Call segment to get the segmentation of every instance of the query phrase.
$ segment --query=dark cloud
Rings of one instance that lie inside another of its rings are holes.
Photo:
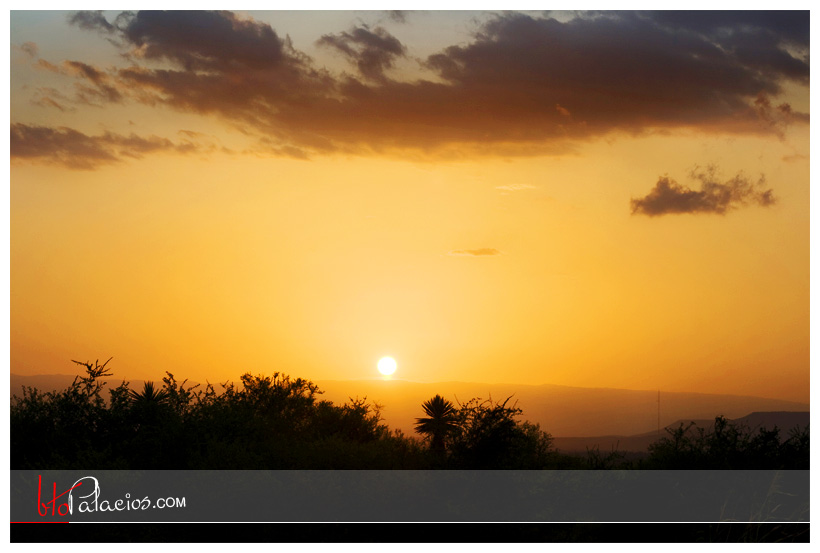
[[[499,250],[492,248],[479,248],[481,249],[459,250],[453,250],[448,253],[448,255],[455,256],[473,256],[477,257],[502,255]]]
[[[333,81],[323,73],[312,68],[308,57],[294,49],[289,40],[280,38],[269,25],[239,18],[230,12],[187,12],[141,12],[122,18],[121,36],[124,42],[129,45],[133,65],[117,71],[116,76],[138,101],[150,104],[167,104],[184,111],[219,114],[250,126],[270,136],[285,137],[275,121],[281,113],[311,109],[315,98],[327,98]],[[141,60],[169,61],[174,69],[149,69],[139,64]]]
[[[38,160],[65,166],[72,169],[93,169],[102,164],[118,162],[125,158],[141,158],[144,154],[166,151],[181,153],[192,153],[200,148],[190,140],[178,143],[174,143],[167,139],[153,136],[147,138],[132,134],[128,136],[111,133],[94,136],[90,136],[76,130],[64,127],[57,128],[19,124],[11,124],[10,153],[12,159]]]
[[[755,108],[759,119],[763,125],[767,126],[771,131],[779,136],[783,136],[787,127],[792,123],[797,120],[805,123],[809,122],[808,114],[794,113],[790,105],[786,103],[782,103],[776,106],[773,105],[770,98],[762,94],[757,97],[754,103]]]
[[[52,100],[58,96],[64,101],[79,104],[99,105],[103,103],[120,103],[123,99],[123,94],[119,89],[123,85],[117,78],[91,65],[76,61],[65,61],[60,65],[55,65],[43,59],[38,59],[33,66],[35,69],[47,71],[58,74],[79,77],[80,81],[74,83],[75,93],[74,97],[70,98],[52,88],[48,89]],[[51,105],[47,99],[45,105]],[[34,103],[41,103],[38,99]]]
[[[326,152],[376,153],[399,149],[439,155],[531,155],[567,151],[575,142],[621,132],[632,134],[686,128],[725,133],[781,134],[787,124],[808,122],[808,116],[777,100],[787,82],[807,87],[810,64],[800,48],[807,47],[808,13],[760,12],[722,12],[710,20],[712,12],[611,12],[581,15],[566,22],[516,13],[494,16],[478,28],[470,42],[449,47],[423,61],[436,78],[409,82],[384,75],[406,53],[401,41],[380,28],[359,27],[318,39],[355,62],[361,77],[330,75],[265,23],[222,12],[124,12],[113,21],[112,41],[120,43],[131,65],[107,71],[107,81],[100,74],[75,68],[75,76],[88,83],[87,101],[131,101],[220,116],[271,144],[271,150],[309,155]],[[81,26],[107,29],[100,18],[81,11],[73,20]]]
[[[599,134],[613,129],[636,130],[649,127],[720,125],[726,128],[739,124],[747,130],[756,126],[757,120],[751,102],[761,94],[775,95],[782,91],[782,80],[795,77],[795,63],[801,67],[800,77],[808,78],[808,64],[789,57],[790,62],[778,68],[762,61],[756,64],[740,59],[698,33],[668,30],[649,19],[634,16],[611,18],[579,18],[563,23],[550,19],[537,19],[522,15],[508,15],[489,21],[475,41],[467,45],[450,47],[428,59],[428,64],[455,88],[471,92],[472,98],[484,105],[507,105],[501,116],[513,117],[525,112],[537,123],[556,129],[557,118],[552,106],[559,106],[585,125],[565,128],[571,134]]]
[[[774,38],[776,42],[783,42],[807,48],[809,47],[810,29],[808,12],[796,10],[780,11],[764,11],[760,10],[738,11],[713,10],[707,11],[685,11],[670,10],[666,11],[647,12],[643,15],[655,21],[660,25],[674,29],[684,29],[702,34],[728,47],[733,46],[735,38],[740,37],[767,35]]]
[[[406,23],[408,14],[407,10],[387,10],[387,15],[390,20],[396,23]]]
[[[236,74],[245,71],[271,70],[289,64],[298,65],[299,61],[287,44],[269,25],[250,20],[242,19],[230,12],[174,11],[140,11],[125,18],[121,30],[123,36],[134,48],[134,56],[145,59],[166,60],[178,63],[184,70],[213,71]]]
[[[115,85],[111,84],[113,80],[108,74],[90,65],[81,62],[71,61],[64,62],[66,67],[71,73],[80,76],[86,80],[91,82],[93,86],[77,85],[78,91],[77,101],[92,104],[97,100],[113,103],[117,103],[121,101],[122,95]]]
[[[693,177],[700,181],[700,190],[693,190],[667,177],[660,177],[655,186],[645,197],[631,200],[632,213],[653,216],[686,213],[708,213],[725,214],[727,211],[751,204],[755,204],[766,207],[773,205],[776,201],[772,189],[764,189],[765,183],[764,176],[755,182],[740,174],[725,182],[718,182],[713,167],[705,170],[693,172]]]
[[[381,27],[377,27],[372,30],[366,25],[362,25],[347,32],[324,35],[317,41],[318,45],[331,47],[336,49],[355,63],[362,76],[372,79],[379,80],[384,79],[384,71],[392,67],[396,58],[405,56],[406,49],[401,42]]]
[[[101,12],[103,11],[79,11],[69,15],[69,23],[78,26],[82,29],[100,31],[110,33],[115,30],[115,26],[108,22]]]

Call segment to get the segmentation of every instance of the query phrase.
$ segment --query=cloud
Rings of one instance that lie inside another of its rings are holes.
[[[77,110],[69,104],[73,102],[71,98],[66,97],[61,91],[51,87],[38,87],[31,99],[31,103],[42,107],[55,108],[62,112],[71,112]]]
[[[19,50],[24,52],[32,58],[37,58],[39,54],[39,49],[36,43],[30,41],[24,43],[19,46]]]
[[[81,103],[94,104],[97,100],[110,103],[119,103],[122,99],[122,95],[115,85],[112,85],[112,80],[109,75],[98,69],[90,65],[81,62],[71,61],[65,61],[64,65],[70,73],[77,75],[92,83],[92,86],[88,86],[78,83],[76,85],[78,91],[76,101]]]
[[[674,31],[684,31],[704,35],[722,49],[732,53],[743,63],[757,67],[761,71],[771,70],[788,73],[796,80],[808,83],[808,75],[805,71],[805,66],[808,62],[810,29],[807,12],[791,11],[761,11],[757,10],[735,11],[673,11],[647,12],[646,16],[656,21],[658,25]],[[798,56],[793,55],[794,51],[800,52]]]
[[[65,71],[56,65],[51,63],[46,60],[42,59],[38,59],[36,63],[32,64],[35,69],[47,71],[59,74],[65,74]]]
[[[119,103],[123,100],[122,85],[115,77],[91,65],[76,61],[64,61],[59,66],[42,59],[38,59],[33,67],[38,70],[46,71],[60,75],[78,77],[79,81],[74,83],[74,96],[71,98],[53,88],[46,89],[39,88],[38,93],[48,89],[52,101],[56,96],[66,102],[99,106],[104,103]],[[49,104],[49,99],[41,100],[37,99],[33,101],[38,104]]]
[[[102,14],[102,11],[79,11],[69,15],[69,23],[76,25],[83,29],[100,31],[110,33],[115,30],[115,26],[108,22]]]
[[[324,35],[319,42],[341,53],[357,66],[359,76],[335,75],[320,67],[268,24],[226,12],[173,11],[122,13],[111,24],[98,12],[77,12],[70,21],[82,28],[102,29],[121,48],[127,63],[101,74],[75,69],[73,75],[89,88],[79,90],[81,102],[135,102],[223,118],[247,133],[268,141],[271,152],[299,152],[307,156],[331,152],[366,154],[411,150],[426,155],[537,155],[566,152],[576,143],[618,133],[639,133],[693,128],[708,132],[781,136],[786,125],[808,123],[808,116],[777,100],[787,84],[808,87],[808,12],[751,13],[745,12],[710,13],[625,12],[583,13],[567,21],[516,13],[493,16],[479,26],[470,41],[445,48],[422,61],[431,78],[409,81],[385,74],[399,58],[406,57],[405,45],[382,28],[361,26],[342,33]]]
[[[783,162],[791,162],[807,160],[810,158],[804,154],[794,153],[795,154],[786,155],[781,158]]]
[[[48,107],[57,109],[62,112],[74,111],[74,109],[59,103],[59,102],[52,97],[48,96],[39,96],[32,100],[32,104],[44,107]]]
[[[528,117],[533,126],[542,126],[542,134],[558,134],[559,124],[570,136],[597,135],[616,129],[637,131],[653,127],[704,126],[741,127],[748,131],[756,128],[758,123],[753,103],[760,93],[778,94],[783,80],[804,81],[808,76],[808,61],[796,60],[774,46],[770,46],[777,54],[741,57],[723,49],[710,37],[690,30],[659,25],[652,17],[625,13],[601,18],[577,18],[565,23],[546,18],[538,19],[519,14],[511,14],[490,20],[472,43],[462,46],[452,46],[427,60],[430,66],[455,89],[468,90],[486,106],[504,106],[494,113],[507,120]],[[568,126],[560,118],[570,114],[584,125]],[[755,34],[738,28],[734,35]]]
[[[689,214],[704,213],[725,214],[727,211],[752,204],[768,207],[776,202],[772,189],[764,189],[765,179],[762,175],[756,183],[740,174],[725,182],[721,183],[716,180],[714,167],[699,172],[695,171],[692,176],[699,180],[701,185],[700,190],[693,190],[667,177],[660,177],[655,186],[645,197],[631,200],[632,214],[643,214],[651,217],[670,214],[691,213]]]
[[[472,256],[476,257],[491,256],[495,256],[503,254],[499,250],[492,248],[479,248],[481,249],[459,250],[454,250],[450,251],[447,255],[454,256]]]
[[[507,191],[519,191],[533,189],[537,189],[538,187],[528,184],[510,184],[506,185],[503,185],[495,187],[497,189]]]
[[[381,27],[376,27],[371,31],[368,26],[362,25],[353,29],[349,32],[324,35],[317,41],[317,45],[335,48],[356,64],[361,76],[376,80],[384,80],[384,71],[392,67],[396,58],[405,56],[406,49],[399,40]]]
[[[405,10],[388,10],[386,13],[390,20],[396,23],[407,23],[408,12]]]
[[[71,128],[62,127],[58,128],[39,126],[31,126],[17,123],[11,125],[10,154],[12,159],[25,160],[36,160],[61,165],[73,169],[94,169],[101,165],[121,161],[125,158],[138,159],[149,153],[162,152],[189,153],[199,151],[199,146],[190,140],[174,143],[167,139],[154,136],[146,138],[133,134],[126,136],[113,133],[106,133],[96,136],[90,136]]]
[[[760,121],[777,135],[783,137],[787,126],[798,119],[805,123],[809,122],[808,114],[795,114],[789,104],[785,103],[775,106],[773,106],[770,98],[763,94],[759,94],[754,103],[755,108]]]
[[[270,69],[297,62],[294,55],[288,52],[289,46],[270,26],[250,19],[243,19],[230,12],[178,11],[141,11],[124,17],[120,29],[124,39],[133,47],[131,54],[140,59],[173,61],[188,71],[214,71],[225,73]]]

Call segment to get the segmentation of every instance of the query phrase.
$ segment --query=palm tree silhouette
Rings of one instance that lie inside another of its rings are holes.
[[[457,420],[458,413],[454,405],[437,394],[435,397],[423,403],[422,408],[428,417],[417,418],[417,422],[415,426],[416,432],[427,435],[431,438],[431,450],[441,453],[444,453],[446,437],[458,429]]]
[[[129,394],[133,403],[156,404],[164,403],[169,399],[169,395],[167,391],[163,389],[159,389],[155,388],[153,382],[145,382],[144,387],[142,392],[138,392],[134,390],[129,390]]]

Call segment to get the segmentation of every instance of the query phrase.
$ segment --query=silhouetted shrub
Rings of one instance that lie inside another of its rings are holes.
[[[426,443],[391,430],[382,423],[379,406],[358,397],[340,406],[320,399],[321,391],[310,381],[277,373],[267,376],[242,375],[239,384],[225,383],[221,394],[212,385],[188,387],[167,372],[161,388],[147,382],[139,392],[124,382],[104,395],[102,378],[111,376],[106,364],[74,362],[85,367],[86,375],[78,376],[66,390],[44,393],[29,387],[11,401],[11,469],[430,469],[601,469],[624,468],[667,469],[809,469],[809,429],[795,429],[783,440],[779,428],[751,431],[718,417],[712,430],[681,426],[650,446],[649,458],[634,464],[624,462],[617,450],[606,455],[590,449],[586,459],[560,454],[551,449],[552,438],[536,424],[519,420],[523,410],[513,405],[475,398],[457,408],[439,395],[422,405],[426,417],[418,418],[417,431],[427,437]]]
[[[310,381],[277,373],[270,376],[241,375],[240,385],[225,383],[220,394],[209,384],[202,390],[180,383],[168,372],[161,388],[147,382],[141,391],[130,390],[126,382],[110,391],[108,402],[103,398],[100,377],[111,376],[100,364],[82,363],[88,372],[63,391],[43,394],[32,388],[25,388],[22,396],[11,399],[11,467],[17,469],[35,468],[44,469],[89,468],[102,469],[315,469],[360,468],[427,468],[427,454],[418,443],[382,425],[378,406],[358,398],[340,406],[317,399],[321,391]]]
[[[760,428],[755,432],[728,421],[725,417],[717,416],[713,429],[695,428],[693,422],[685,428],[682,423],[677,429],[666,429],[670,437],[664,437],[649,446],[650,455],[640,468],[687,469],[744,469],[751,470],[774,469],[809,469],[809,429],[792,428],[789,438],[781,440],[780,431],[776,426],[772,429]]]
[[[475,397],[462,406],[458,410],[455,424],[457,428],[452,438],[450,463],[454,468],[475,469],[527,469],[546,468],[551,460],[551,436],[540,429],[539,425],[515,419],[523,413],[519,407],[507,407],[510,398],[501,403],[494,403],[491,399],[484,401]]]

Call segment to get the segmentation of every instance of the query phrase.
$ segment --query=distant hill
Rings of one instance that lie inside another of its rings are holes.
[[[689,428],[691,424],[691,429],[700,428],[710,431],[714,425],[714,417],[707,419],[694,419],[690,418],[677,420],[665,426],[659,433],[658,429],[632,436],[636,438],[645,437],[651,437],[655,438],[659,435],[667,436],[666,429],[674,430],[683,425],[684,428]]]
[[[596,448],[602,453],[606,453],[611,451],[628,452],[648,452],[648,448],[650,444],[658,440],[660,436],[656,432],[650,436],[611,436],[589,437],[555,437],[552,444],[554,448],[563,453],[585,453]]]
[[[454,402],[463,402],[475,397],[503,400],[512,395],[511,404],[515,401],[523,411],[523,418],[536,423],[554,436],[584,437],[595,436],[634,436],[654,429],[657,438],[658,418],[658,392],[651,391],[599,388],[587,388],[547,385],[486,384],[457,382],[421,383],[397,380],[362,380],[358,381],[318,381],[319,388],[325,392],[324,398],[336,402],[343,402],[358,396],[385,405],[381,415],[390,426],[412,435],[416,418],[422,416],[421,403],[438,394]],[[680,420],[713,420],[718,414],[733,420],[756,412],[774,412],[809,411],[809,404],[775,399],[744,396],[674,392],[662,392],[660,400],[660,423],[663,428]]]
[[[523,418],[539,425],[554,436],[576,441],[580,438],[592,437],[599,441],[601,451],[620,441],[620,450],[633,443],[636,448],[648,440],[657,439],[658,415],[657,391],[573,387],[550,385],[487,384],[458,382],[422,383],[397,380],[361,380],[357,381],[316,381],[323,393],[321,397],[341,404],[352,398],[365,398],[383,405],[382,417],[391,428],[400,429],[407,435],[414,435],[415,418],[422,416],[421,403],[439,393],[453,402],[464,402],[475,397],[503,400],[512,395],[510,402],[523,409]],[[661,392],[660,413],[662,426],[677,426],[676,421],[705,421],[711,424],[717,414],[731,419],[746,418],[751,426],[756,426],[761,416],[769,422],[776,412],[779,428],[792,428],[791,419],[808,421],[809,404],[756,397],[692,393]],[[45,375],[27,376],[11,374],[11,394],[22,395],[22,386],[33,386],[44,391],[66,388],[74,380],[74,375]],[[142,388],[143,380],[130,380],[131,388]],[[120,385],[123,379],[110,379],[108,388]]]
[[[788,431],[793,428],[798,427],[803,430],[808,427],[810,423],[810,412],[792,412],[784,411],[782,412],[754,412],[744,417],[735,420],[734,422],[747,427],[752,430],[756,430],[760,428],[766,428],[770,430],[776,425],[781,430],[781,434],[788,436]]]

